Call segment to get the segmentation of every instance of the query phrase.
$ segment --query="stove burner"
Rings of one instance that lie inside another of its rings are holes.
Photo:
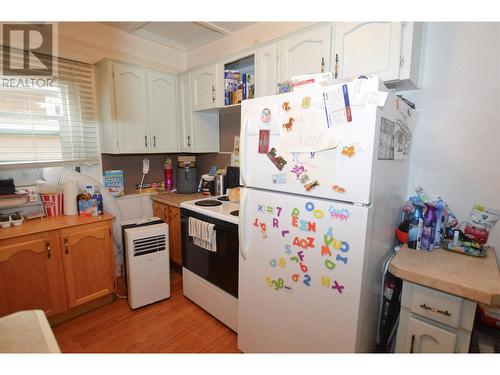
[[[229,201],[229,197],[226,195],[224,196],[218,197],[217,200],[225,202]]]
[[[231,211],[230,214],[230,215],[235,216],[239,216],[239,210],[233,210],[235,211]]]
[[[213,206],[218,206],[223,204],[220,201],[208,199],[209,200],[203,200],[195,202],[194,204],[200,206],[208,207]]]

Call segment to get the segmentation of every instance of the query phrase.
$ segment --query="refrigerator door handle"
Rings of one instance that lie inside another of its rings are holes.
[[[246,173],[247,173],[246,162],[246,154],[247,156],[246,147],[246,139],[247,133],[246,135],[248,120],[248,115],[245,115],[245,117],[242,122],[242,126],[240,134],[240,175],[241,185],[242,185],[246,186],[247,182]]]
[[[241,188],[240,193],[240,201],[241,203],[238,230],[239,240],[239,245],[240,253],[243,259],[247,261],[246,239],[244,235],[244,230],[246,222],[245,220],[246,216],[247,196],[247,188]]]

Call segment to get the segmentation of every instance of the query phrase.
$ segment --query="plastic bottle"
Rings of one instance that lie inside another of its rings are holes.
[[[433,242],[434,236],[433,229],[435,229],[435,207],[430,204],[426,204],[427,209],[426,209],[423,220],[423,228],[422,232],[421,245],[423,249],[427,250],[431,250],[433,247]]]
[[[93,195],[93,199],[95,199],[97,203],[98,215],[102,215],[104,213],[103,208],[103,198],[101,193],[96,189]]]
[[[440,248],[442,244],[443,232],[443,211],[445,207],[444,201],[442,199],[438,198],[438,199],[435,206],[435,216],[436,220],[434,236],[433,243],[433,248]]]
[[[418,197],[411,197],[410,200],[414,206],[414,210],[409,224],[408,243],[409,248],[420,250],[420,239],[422,230],[423,222],[423,205],[421,201]]]
[[[173,185],[172,166],[172,162],[170,158],[166,158],[164,165],[165,181],[165,187],[167,191],[172,191],[173,189]]]
[[[90,199],[92,199],[93,194],[92,193],[92,187],[91,185],[87,185],[86,188],[86,192],[87,200]]]

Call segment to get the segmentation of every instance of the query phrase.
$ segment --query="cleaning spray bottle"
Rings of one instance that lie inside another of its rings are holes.
[[[433,244],[433,248],[440,248],[442,244],[443,232],[443,219],[444,215],[443,214],[445,206],[445,205],[444,201],[440,198],[438,198],[436,203],[435,206],[435,212],[436,222],[434,236]]]
[[[430,203],[426,203],[426,209],[423,220],[423,229],[422,233],[421,244],[422,248],[429,251],[433,249],[434,232],[435,226],[435,207]]]
[[[423,224],[423,211],[424,205],[420,198],[413,196],[409,198],[414,207],[413,213],[410,219],[409,225],[408,240],[408,248],[420,250],[421,246],[421,236]]]

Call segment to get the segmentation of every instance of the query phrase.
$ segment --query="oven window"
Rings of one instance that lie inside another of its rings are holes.
[[[226,222],[205,216],[186,209],[181,209],[182,223],[182,252],[183,266],[204,279],[237,298],[238,296],[238,263],[239,251],[238,228],[236,224]],[[194,244],[192,237],[188,237],[188,219],[190,216],[210,223],[215,224],[217,247],[215,252],[204,249]]]

